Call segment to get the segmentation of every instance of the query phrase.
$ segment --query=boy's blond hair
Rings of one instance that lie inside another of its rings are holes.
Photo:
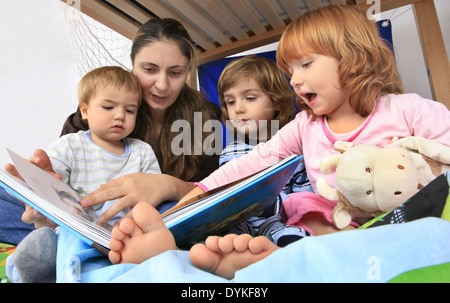
[[[116,88],[125,88],[130,91],[140,93],[138,107],[141,103],[142,97],[142,92],[141,87],[137,79],[132,72],[127,71],[120,67],[116,66],[107,66],[103,67],[97,68],[87,73],[80,81],[78,87],[78,93],[79,103],[88,104],[90,98],[94,96],[99,87],[105,87],[109,85]]]
[[[332,57],[338,59],[339,75],[342,89],[350,89],[350,104],[355,111],[363,116],[369,115],[373,108],[374,104],[379,96],[391,93],[398,94],[403,92],[401,81],[391,49],[386,44],[380,37],[375,23],[367,19],[357,6],[347,5],[334,5],[309,12],[300,16],[288,25],[279,43],[277,51],[277,63],[285,73],[289,75],[288,66],[291,61],[299,59],[314,53]],[[310,111],[309,107],[298,99],[298,105],[301,109]]]
[[[244,79],[254,79],[265,93],[270,97],[274,106],[279,109],[275,114],[274,120],[278,120],[280,128],[293,119],[295,115],[294,98],[294,94],[290,87],[286,78],[275,62],[267,58],[251,55],[236,60],[229,63],[222,72],[217,85],[220,104],[222,112],[222,118],[225,123],[229,118],[224,96],[225,91],[238,82]]]

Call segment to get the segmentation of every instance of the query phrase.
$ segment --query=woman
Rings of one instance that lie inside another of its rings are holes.
[[[190,76],[195,75],[196,59],[195,51],[188,33],[181,23],[172,19],[153,19],[141,26],[133,42],[131,53],[133,72],[137,77],[142,87],[144,100],[139,111],[138,126],[132,135],[150,143],[157,156],[163,174],[157,175],[136,173],[121,177],[102,186],[96,191],[85,197],[80,203],[85,207],[111,200],[118,199],[116,203],[102,215],[101,221],[106,221],[126,207],[133,206],[142,200],[156,207],[163,201],[177,201],[194,187],[193,182],[203,179],[218,167],[218,155],[208,156],[203,150],[201,155],[194,154],[194,145],[202,143],[211,134],[204,132],[201,139],[193,135],[194,123],[203,123],[211,119],[219,120],[220,110],[214,103],[210,102],[199,92],[188,86],[187,82]],[[171,131],[172,122],[185,119],[192,127],[190,153],[174,154],[171,147],[172,140],[181,133]],[[88,128],[82,120],[79,110],[68,118],[63,128],[62,134],[73,132]],[[34,210],[28,207],[21,219],[27,223],[42,224],[42,217]],[[48,167],[48,160],[45,153],[39,151],[29,160]],[[202,121],[194,121],[195,112],[202,112]],[[14,167],[8,166],[8,171],[14,171]]]

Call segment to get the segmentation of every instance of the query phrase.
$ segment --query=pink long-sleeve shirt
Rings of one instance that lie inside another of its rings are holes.
[[[350,133],[344,134],[336,134],[331,131],[323,117],[315,118],[307,112],[301,112],[296,115],[295,119],[278,131],[268,142],[260,144],[249,153],[237,159],[232,160],[201,181],[198,185],[204,189],[209,190],[249,175],[275,163],[293,154],[304,155],[304,159],[307,173],[316,194],[316,180],[324,176],[330,186],[335,187],[335,174],[333,170],[330,174],[325,175],[320,172],[320,161],[328,155],[338,153],[333,146],[334,142],[339,140],[352,142],[356,145],[363,144],[370,144],[384,147],[395,137],[419,136],[450,146],[450,111],[441,103],[423,98],[415,94],[404,94],[382,96],[378,101],[375,108],[363,124],[357,129]]]

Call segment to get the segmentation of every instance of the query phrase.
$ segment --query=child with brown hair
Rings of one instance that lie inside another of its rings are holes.
[[[255,145],[260,141],[266,141],[282,127],[292,120],[296,113],[294,105],[294,94],[290,88],[285,76],[278,67],[275,62],[267,58],[261,57],[254,55],[250,55],[230,62],[223,70],[218,80],[217,87],[220,105],[222,112],[222,119],[226,126],[233,129],[233,133],[237,139],[246,141]]]

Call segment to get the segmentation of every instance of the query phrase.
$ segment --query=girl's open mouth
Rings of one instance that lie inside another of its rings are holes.
[[[304,93],[306,94],[302,94],[303,98],[306,99],[308,103],[314,102],[317,97],[317,94],[315,93]]]

